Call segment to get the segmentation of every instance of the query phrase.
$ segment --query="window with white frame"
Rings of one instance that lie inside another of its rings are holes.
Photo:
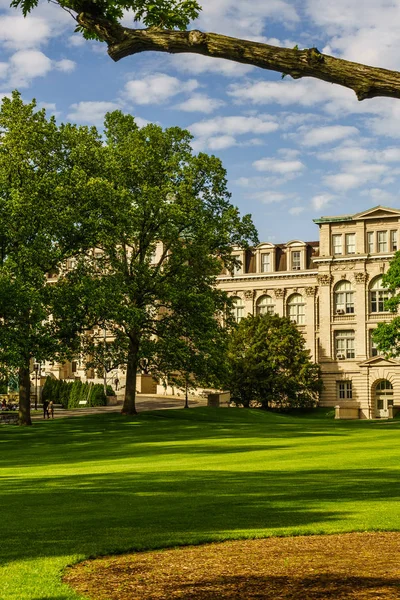
[[[390,296],[389,290],[383,287],[382,277],[377,277],[372,283],[370,289],[370,313],[378,313],[387,312],[385,305],[386,300],[388,300]]]
[[[397,230],[391,230],[390,233],[390,248],[392,252],[393,252],[397,251],[398,247],[397,242]]]
[[[268,295],[262,295],[257,301],[256,307],[256,311],[258,315],[269,314],[274,314],[275,312],[275,306],[274,301],[272,297]]]
[[[351,283],[348,281],[341,281],[335,286],[334,293],[334,310],[336,314],[354,314],[354,292]]]
[[[367,252],[370,254],[374,253],[375,249],[374,239],[375,235],[374,232],[367,232]]]
[[[301,270],[301,252],[299,251],[292,251],[291,254],[291,269],[294,270]]]
[[[356,250],[355,241],[355,234],[353,233],[347,233],[349,234],[345,234],[345,242],[346,254],[355,254]]]
[[[334,335],[335,335],[335,351],[337,359],[351,359],[355,358],[355,334],[354,330],[346,330],[342,331],[336,331]]]
[[[291,295],[288,300],[287,306],[288,308],[288,315],[289,319],[299,325],[305,324],[305,303],[302,295],[297,293]]]
[[[340,399],[352,399],[353,395],[352,394],[352,382],[350,381],[338,381],[337,384],[337,398]]]
[[[242,299],[239,297],[235,297],[231,300],[233,300],[232,311],[233,316],[236,322],[239,323],[244,316],[244,305]]]
[[[378,231],[377,234],[378,247],[378,251],[379,253],[383,253],[388,251],[387,236],[387,231]]]
[[[243,266],[242,261],[238,260],[237,264],[235,264],[233,271],[233,275],[239,275],[243,273]],[[234,257],[237,258],[239,257]]]
[[[343,253],[342,240],[342,235],[340,234],[334,234],[336,235],[332,235],[332,254],[335,255],[340,255]]]
[[[374,330],[372,329],[373,330],[369,330],[369,356],[372,357],[377,356],[378,354],[378,349],[376,343],[373,338],[373,334]]]
[[[261,272],[270,272],[271,270],[271,257],[270,253],[261,253]]]

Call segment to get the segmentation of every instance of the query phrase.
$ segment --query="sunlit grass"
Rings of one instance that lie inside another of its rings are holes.
[[[0,599],[5,600],[71,600],[78,597],[60,581],[63,567],[85,557],[108,553],[245,537],[373,530],[400,530],[399,498],[400,492],[400,421],[340,422],[326,418],[322,410],[314,417],[295,417],[236,409],[195,409],[144,413],[133,419],[112,414],[39,422],[29,429],[0,425],[1,476],[0,481],[1,514],[0,521]]]

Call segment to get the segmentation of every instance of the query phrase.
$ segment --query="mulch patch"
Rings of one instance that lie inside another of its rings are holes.
[[[63,580],[80,593],[94,600],[217,600],[221,599],[238,600],[262,599],[273,600],[389,600],[400,599],[400,532],[376,532],[278,538],[233,541],[100,558],[83,562],[69,569]]]

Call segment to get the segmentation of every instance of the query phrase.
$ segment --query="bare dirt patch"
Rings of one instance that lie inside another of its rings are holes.
[[[262,599],[273,600],[389,600],[400,599],[400,532],[382,532],[244,540],[108,557],[83,562],[69,569],[64,580],[77,591],[95,600],[217,600],[221,599],[238,600]]]

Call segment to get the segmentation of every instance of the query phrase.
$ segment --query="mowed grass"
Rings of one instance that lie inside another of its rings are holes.
[[[237,409],[194,409],[143,413],[134,418],[112,414],[81,417],[35,423],[31,429],[0,425],[0,556],[0,600],[71,600],[79,597],[60,581],[65,566],[85,557],[134,549],[139,550],[238,538],[376,530],[400,530],[400,421],[336,421],[326,418],[322,410],[314,417],[297,417]]]

